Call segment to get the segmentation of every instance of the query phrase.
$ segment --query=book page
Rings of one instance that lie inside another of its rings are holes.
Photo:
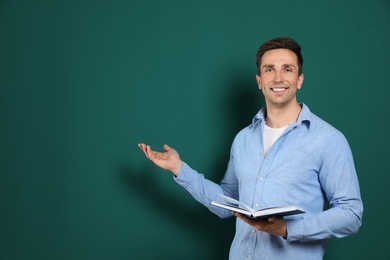
[[[237,205],[239,207],[249,211],[249,212],[253,213],[255,210],[243,203],[239,201],[229,197],[222,194],[217,194],[220,196],[228,202],[232,204]]]

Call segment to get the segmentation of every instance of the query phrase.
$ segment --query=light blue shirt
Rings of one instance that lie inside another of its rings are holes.
[[[326,239],[333,237],[342,237],[356,233],[361,225],[363,210],[363,206],[360,194],[359,185],[349,144],[343,134],[327,123],[312,113],[306,105],[301,104],[302,109],[297,121],[289,125],[264,156],[263,137],[265,122],[265,109],[260,110],[253,120],[252,124],[240,131],[234,139],[231,149],[230,158],[225,176],[219,184],[213,183],[184,163],[178,176],[175,181],[182,186],[196,199],[221,218],[232,216],[230,211],[216,207],[210,204],[213,200],[222,201],[217,194],[221,193],[241,201],[255,209],[274,206],[295,205],[304,209],[307,213],[285,217],[288,235],[286,239],[257,230],[239,219],[236,222],[236,233],[230,249],[230,259],[238,260],[249,259],[322,259],[325,251]]]

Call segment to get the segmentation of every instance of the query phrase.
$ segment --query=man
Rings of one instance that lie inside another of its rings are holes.
[[[290,38],[277,38],[262,44],[257,53],[257,70],[256,81],[265,98],[266,106],[259,111],[250,125],[239,132],[233,141],[229,163],[224,177],[219,184],[207,180],[181,160],[176,150],[164,144],[165,153],[157,152],[147,145],[138,144],[147,157],[160,167],[173,172],[176,182],[185,188],[193,197],[219,216],[223,218],[233,215],[237,217],[236,226],[236,233],[230,249],[230,259],[322,259],[325,251],[326,240],[332,237],[342,237],[356,233],[361,225],[363,208],[358,181],[350,148],[344,136],[337,130],[310,112],[306,105],[297,101],[296,93],[301,88],[303,81],[301,48],[296,41]],[[211,205],[212,200],[220,201],[219,194],[223,194],[238,200],[255,209],[275,206],[296,205],[304,209],[307,213],[283,217],[272,217],[265,219],[255,219]]]

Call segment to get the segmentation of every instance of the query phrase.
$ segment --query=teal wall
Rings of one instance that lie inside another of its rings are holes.
[[[356,236],[330,241],[325,259],[390,259],[389,249],[388,198],[389,169],[385,167],[390,146],[388,109],[390,90],[390,4],[389,0],[326,1],[201,1],[169,0],[165,1],[85,0],[50,1],[0,0],[0,259],[227,259],[229,246],[234,233],[234,219],[221,220],[199,204],[173,182],[171,174],[152,165],[137,147],[137,142],[146,142],[158,150],[166,142],[179,151],[183,160],[216,182],[223,176],[232,140],[237,131],[250,123],[251,118],[264,103],[255,83],[255,54],[260,43],[277,36],[292,36],[303,46],[305,82],[299,96],[315,113],[342,131],[348,139],[353,150],[365,206],[363,226]]]

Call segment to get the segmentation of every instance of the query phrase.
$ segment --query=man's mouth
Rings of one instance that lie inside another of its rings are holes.
[[[270,89],[273,91],[278,92],[280,92],[284,91],[288,88],[286,87],[275,87]]]
[[[280,94],[287,90],[290,87],[289,84],[283,83],[273,83],[275,84],[271,84],[270,87],[271,91],[272,91],[276,93],[280,93]]]

